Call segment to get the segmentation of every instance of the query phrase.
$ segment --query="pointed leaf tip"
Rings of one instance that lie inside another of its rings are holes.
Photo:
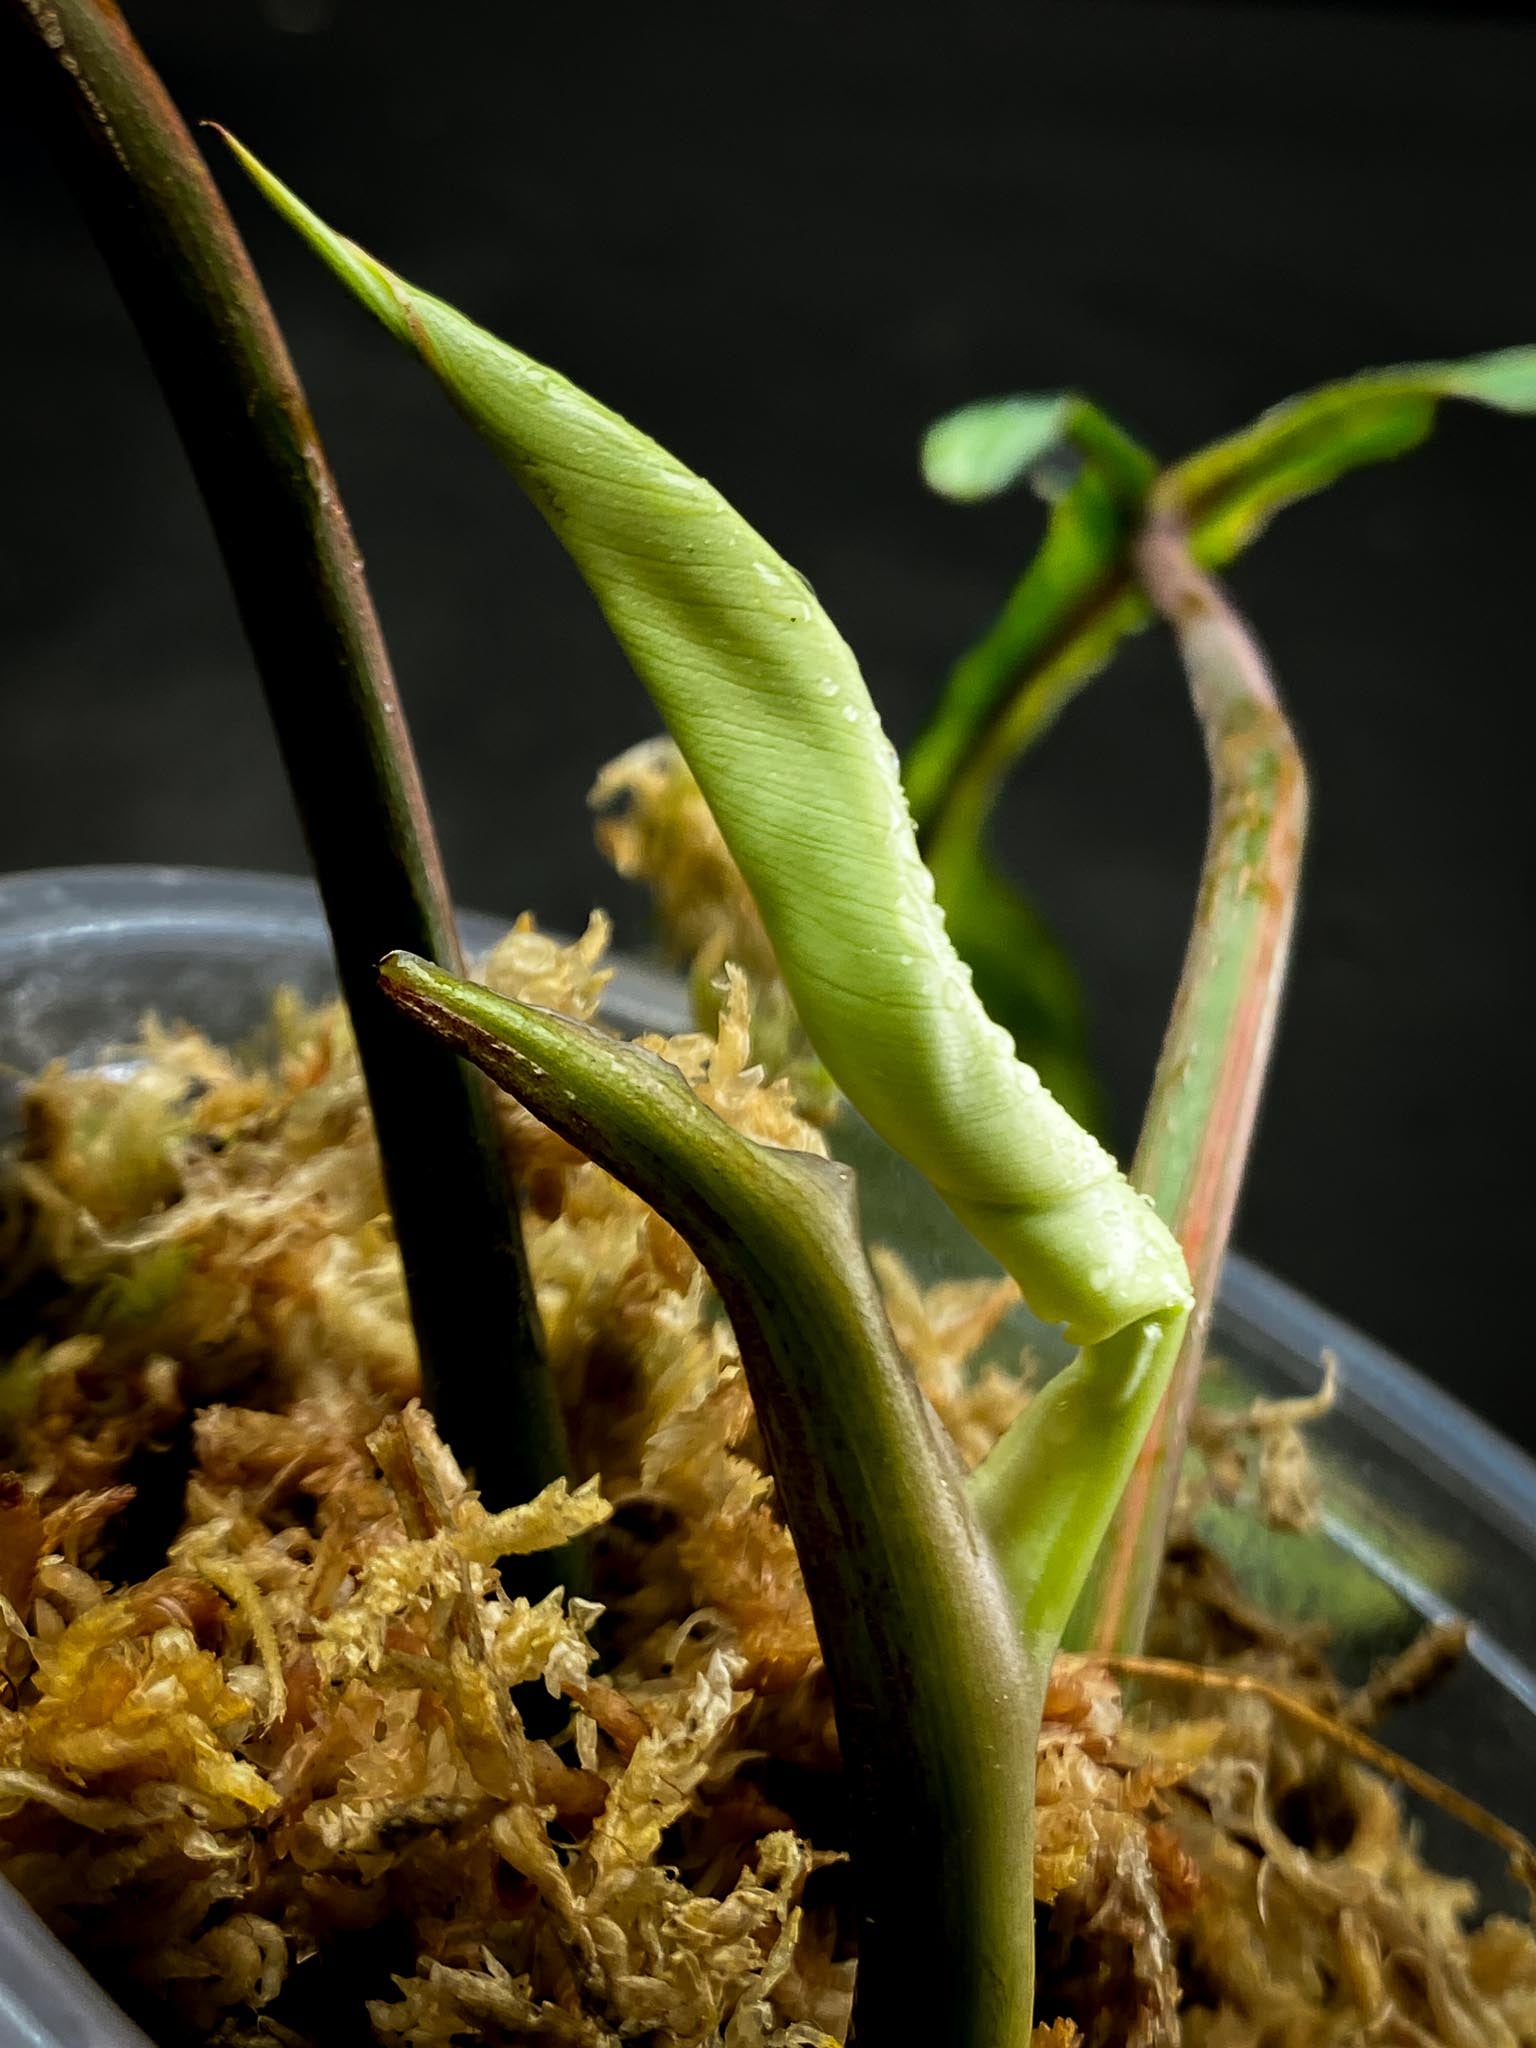
[[[302,236],[344,285],[348,287],[399,341],[411,342],[410,325],[390,272],[350,239],[335,232],[228,130],[215,123],[208,123],[273,208]]]

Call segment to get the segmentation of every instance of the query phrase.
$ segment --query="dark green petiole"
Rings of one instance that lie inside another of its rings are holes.
[[[485,1071],[536,1116],[642,1197],[682,1234],[708,1269],[733,1324],[785,1516],[794,1535],[836,1701],[839,1734],[854,1795],[863,1922],[856,2013],[858,2039],[889,2048],[910,2039],[913,1969],[922,1968],[925,1997],[943,2009],[950,2048],[1026,2048],[1032,2021],[1034,1755],[1048,1665],[1025,1655],[1006,1588],[970,1511],[957,1459],[896,1347],[861,1241],[853,1175],[835,1162],[759,1144],[728,1126],[657,1056],[555,1015],[508,1001],[399,953],[381,967],[383,985],[401,1008]]]
[[[115,7],[101,0],[4,0],[0,17],[33,81],[32,102],[64,165],[162,386],[213,524],[262,681],[319,882],[371,1101],[428,1395],[446,1439],[473,1465],[483,1490],[501,1505],[531,1497],[563,1469],[563,1445],[519,1233],[481,1081],[405,1026],[374,985],[378,956],[402,942],[451,966],[460,959],[452,911],[404,720],[355,543],[287,350],[245,251],[194,143]]]

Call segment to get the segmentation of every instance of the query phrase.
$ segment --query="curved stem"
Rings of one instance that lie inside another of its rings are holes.
[[[528,1499],[563,1469],[563,1446],[517,1224],[480,1079],[410,1029],[376,990],[373,966],[388,948],[405,944],[450,966],[460,959],[451,903],[393,677],[352,534],[286,347],[246,253],[193,140],[111,0],[4,0],[0,15],[28,72],[31,104],[69,177],[163,389],[214,527],[263,686],[312,856],[372,1105],[428,1395],[442,1428],[493,1500]]]
[[[970,1477],[970,1495],[980,1521],[998,1556],[1030,1655],[1047,1667],[1061,1639],[1183,1350],[1190,1312],[1186,1305],[1172,1305],[1085,1349],[1038,1392]]]
[[[382,965],[383,984],[404,1010],[480,1066],[540,1119],[646,1200],[687,1240],[711,1275],[732,1322],[784,1514],[793,1534],[831,1683],[855,1808],[855,1871],[863,1908],[855,2023],[858,2039],[885,2048],[910,2039],[914,1958],[935,1992],[949,2048],[1026,2048],[1032,2032],[1034,1759],[1049,1658],[1029,1654],[1000,1574],[969,1505],[958,1461],[897,1347],[862,1244],[853,1176],[833,1161],[752,1141],[714,1114],[663,1059],[569,1020],[511,1002],[397,954]]]
[[[1207,1331],[1268,1063],[1294,920],[1306,819],[1307,791],[1303,761],[1259,651],[1244,622],[1193,556],[1182,523],[1158,505],[1135,546],[1135,564],[1144,589],[1178,638],[1212,773],[1211,819],[1195,920],[1131,1175],[1182,1243],[1197,1300],[1171,1381],[1138,1457],[1074,1627],[1074,1638],[1102,1650],[1137,1648],[1150,1611],[1202,1364]]]

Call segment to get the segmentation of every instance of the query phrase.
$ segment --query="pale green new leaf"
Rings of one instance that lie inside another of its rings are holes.
[[[988,1014],[1008,1030],[1021,1056],[1027,1058],[1055,1099],[1085,1128],[1102,1135],[1108,1120],[1103,1089],[1088,1049],[1087,1008],[1078,975],[1064,945],[1029,898],[996,869],[977,840],[955,833],[928,849],[927,858],[951,940],[972,974],[974,987]]]
[[[457,405],[500,454],[576,562],[689,763],[758,906],[805,1031],[839,1086],[889,1142],[909,1157],[1018,1281],[1035,1311],[1090,1344],[1156,1316],[1181,1315],[1189,1296],[1178,1246],[1100,1146],[1058,1105],[979,1002],[939,914],[890,749],[853,656],[800,576],[709,486],[646,436],[559,376],[402,281],[323,223],[242,151],[252,177],[367,307],[438,375]]]

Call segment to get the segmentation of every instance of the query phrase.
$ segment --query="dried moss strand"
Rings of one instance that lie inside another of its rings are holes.
[[[1511,1868],[1536,1903],[1536,1848],[1527,1838],[1472,1799],[1347,1722],[1332,1716],[1284,1687],[1259,1676],[1140,1653],[1093,1653],[1093,1659],[1115,1675],[1182,1684],[1206,1690],[1240,1693],[1260,1698],[1296,1726],[1304,1727],[1355,1759],[1398,1783],[1497,1845],[1509,1858]]]

